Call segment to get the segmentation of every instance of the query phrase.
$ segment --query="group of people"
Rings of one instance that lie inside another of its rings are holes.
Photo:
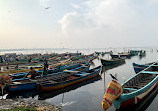
[[[43,71],[42,70],[42,75],[41,75],[36,71],[32,68],[34,67],[31,67],[29,73],[24,76],[24,78],[30,76],[29,78],[31,79],[35,79],[37,75],[38,76],[41,76],[49,74],[47,73],[48,67],[48,63],[49,62],[45,61]],[[8,74],[1,74],[0,77],[0,87],[3,85],[7,84],[11,84],[12,83],[12,79],[9,75],[8,77]]]
[[[48,65],[49,67],[47,60],[45,60],[44,67],[42,73],[42,75],[39,74],[38,72],[33,69],[33,67],[30,67],[30,69],[29,73],[24,76],[24,78],[29,76],[30,74],[30,79],[35,79],[36,76],[41,76],[46,75],[48,74],[47,69],[48,71]]]

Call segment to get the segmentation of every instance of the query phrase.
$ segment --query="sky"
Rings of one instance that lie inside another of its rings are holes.
[[[0,0],[0,49],[28,48],[91,48],[95,48],[118,47],[147,47],[158,46],[158,10],[158,0]]]

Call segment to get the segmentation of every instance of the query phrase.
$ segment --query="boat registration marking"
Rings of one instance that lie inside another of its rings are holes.
[[[17,88],[17,86],[11,86],[11,88]]]

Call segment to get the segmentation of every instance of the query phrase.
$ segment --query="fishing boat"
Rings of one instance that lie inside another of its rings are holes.
[[[118,53],[119,55],[119,57],[126,57],[127,58],[131,56],[131,54],[129,53],[124,53],[126,52],[122,53]]]
[[[119,53],[117,54],[111,54],[109,55],[113,58],[129,58],[131,55],[131,53]]]
[[[123,83],[121,86],[120,91],[122,88],[122,94],[121,92],[117,95],[115,95],[116,97],[113,103],[115,108],[117,109],[124,108],[137,104],[143,100],[156,86],[157,88],[158,82],[158,65],[157,63],[153,63],[153,64],[143,70],[135,75],[131,78]],[[105,102],[105,100],[108,100],[105,97],[103,102]],[[103,107],[106,107],[106,105],[104,104],[105,106]],[[117,94],[118,93],[113,93],[115,94]],[[113,91],[115,91],[114,88]],[[105,96],[107,94],[106,92]],[[110,104],[112,104],[111,101]],[[114,92],[110,92],[112,93]]]
[[[91,62],[85,62],[87,63],[83,62],[85,63],[79,63],[76,67],[70,68],[64,70],[59,72],[55,72],[49,69],[48,72],[48,74],[47,75],[43,75],[43,77],[48,76],[53,76],[51,75],[55,74],[71,71],[85,71],[89,70],[89,69]],[[29,73],[27,72],[23,73],[13,74],[11,77],[14,79],[11,81],[16,82],[28,80],[30,79],[28,77],[24,78],[23,77],[27,74]],[[42,70],[40,70],[36,72],[40,73],[38,74],[42,74]],[[37,78],[41,78],[41,76],[37,76],[36,78],[39,79]]]
[[[101,61],[102,65],[106,66],[111,65],[118,64],[122,62],[125,62],[125,58],[120,58],[116,59],[113,59],[109,60],[101,59]]]
[[[110,52],[95,52],[96,55],[101,55],[99,54],[103,55],[108,54],[112,54],[111,50]]]
[[[140,50],[131,50],[129,51],[132,57],[133,56],[140,54],[138,53],[142,51]]]
[[[86,64],[81,65],[83,66],[77,67],[75,68],[70,70],[66,70],[62,72],[55,73],[46,75],[41,77],[42,76],[37,76],[36,79],[32,80],[28,78],[26,78],[14,79],[12,83],[9,85],[7,85],[7,91],[9,92],[13,92],[27,90],[32,90],[39,89],[35,87],[38,86],[36,87],[40,86],[36,84],[38,84],[42,82],[43,82],[57,78],[65,77],[71,75],[73,75],[79,73],[84,72],[89,70],[90,64],[88,63]]]
[[[125,108],[120,108],[119,111],[146,111],[147,109],[149,110],[150,109],[154,109],[151,107],[148,109],[148,107],[149,107],[157,95],[158,93],[158,86],[156,87],[145,97],[141,100],[142,101],[137,104],[130,106],[129,106]]]
[[[63,90],[63,88],[61,89],[51,91],[45,92],[43,92],[39,93],[39,100],[44,100],[50,98],[51,98],[62,93],[68,92],[76,89],[83,86],[93,83],[99,80],[101,80],[101,76],[99,75],[97,75],[97,76],[88,80],[80,82],[81,83],[74,84],[66,87],[65,86]]]
[[[60,65],[62,66],[55,67],[51,69],[48,69],[47,72],[49,74],[60,72],[61,72],[66,69],[69,70],[79,67],[85,64],[89,63],[89,61],[87,62],[77,61],[79,62],[69,62],[66,64]],[[24,77],[28,72],[19,72],[21,73],[10,74],[8,75],[14,79],[12,80],[16,79],[19,79]],[[37,72],[39,73],[37,74],[42,74],[43,69],[39,69]]]
[[[7,89],[7,92],[13,92],[27,90],[35,90],[36,88],[36,80],[30,80],[32,81],[28,80],[27,81],[13,82],[9,85],[5,86],[7,87],[6,91]]]
[[[98,76],[101,69],[101,66],[99,66],[95,68],[85,72],[81,72],[73,74],[69,74],[68,76],[68,74],[64,76],[61,76],[57,78],[53,78],[52,80],[46,81],[43,83],[39,84],[40,86],[41,91],[47,91],[59,89],[69,86],[73,84],[74,84],[90,79],[97,76],[97,74]]]
[[[146,51],[142,51],[139,53],[139,57],[144,57],[146,55]]]
[[[120,57],[119,54],[110,54],[111,58],[119,58]]]
[[[148,67],[152,64],[154,63],[152,62],[153,63],[144,64],[140,65],[140,64],[133,63],[134,71],[137,73]]]

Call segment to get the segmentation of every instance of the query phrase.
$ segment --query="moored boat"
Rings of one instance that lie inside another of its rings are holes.
[[[142,65],[134,63],[133,62],[134,71],[137,73],[148,67],[152,64],[154,63],[152,62],[153,63],[144,64],[140,64]]]
[[[125,62],[125,58],[119,58],[117,59],[113,59],[109,60],[101,59],[102,66],[103,64],[104,66],[117,64]]]
[[[120,57],[126,57],[127,58],[131,56],[131,54],[129,53],[118,53]]]
[[[48,74],[47,75],[43,75],[43,77],[50,76],[55,75],[53,74],[57,74],[60,73],[58,74],[70,71],[85,71],[89,70],[89,69],[91,62],[87,62],[85,63],[80,63],[75,67],[66,69],[60,72],[53,72],[50,70],[48,70]],[[14,74],[10,77],[13,77],[13,81],[12,79],[13,82],[17,82],[29,80],[29,78],[28,77],[24,78],[23,77],[29,72],[24,72],[26,73],[22,73]],[[41,76],[37,76],[36,79],[41,78],[43,78]],[[36,71],[40,74],[42,74],[42,71]]]
[[[84,71],[88,71],[90,66],[90,64],[88,63],[86,64],[85,64],[79,67],[77,67],[71,70],[66,70],[62,72],[55,73],[46,75],[47,76],[40,77],[42,76],[37,76],[36,79],[32,80],[28,78],[14,79],[12,83],[8,85],[7,86],[7,91],[9,92],[13,92],[27,90],[33,90],[38,89],[38,86],[40,85],[36,85],[42,82],[43,83],[44,83],[49,80],[52,80],[63,77],[67,77],[67,76],[76,74],[80,73],[79,74]]]
[[[7,92],[13,92],[25,90],[35,90],[36,88],[36,81],[32,81],[28,80],[28,81],[14,82],[13,82],[9,85],[5,86],[7,87]]]
[[[119,58],[120,57],[119,54],[110,54],[111,58]]]
[[[61,76],[60,78],[53,79],[49,81],[47,81],[43,83],[40,84],[40,87],[42,91],[47,91],[59,89],[69,86],[73,84],[74,84],[87,80],[96,76],[99,75],[100,69],[101,71],[101,66],[99,66],[95,68],[88,71],[84,72],[77,73],[65,76]]]
[[[142,51],[139,53],[139,57],[144,57],[146,55],[146,51]]]
[[[147,96],[156,86],[157,88],[158,82],[158,65],[157,63],[153,63],[153,64],[146,68],[142,71],[138,73],[128,80],[124,82],[121,86],[122,86],[123,91],[119,96],[117,99],[115,99],[114,103],[113,103],[116,109],[123,108],[127,108],[125,107],[131,106],[135,104],[137,104],[143,100],[143,98]]]
[[[140,50],[131,50],[129,51],[132,57],[133,56],[140,54],[138,53],[142,51]]]

